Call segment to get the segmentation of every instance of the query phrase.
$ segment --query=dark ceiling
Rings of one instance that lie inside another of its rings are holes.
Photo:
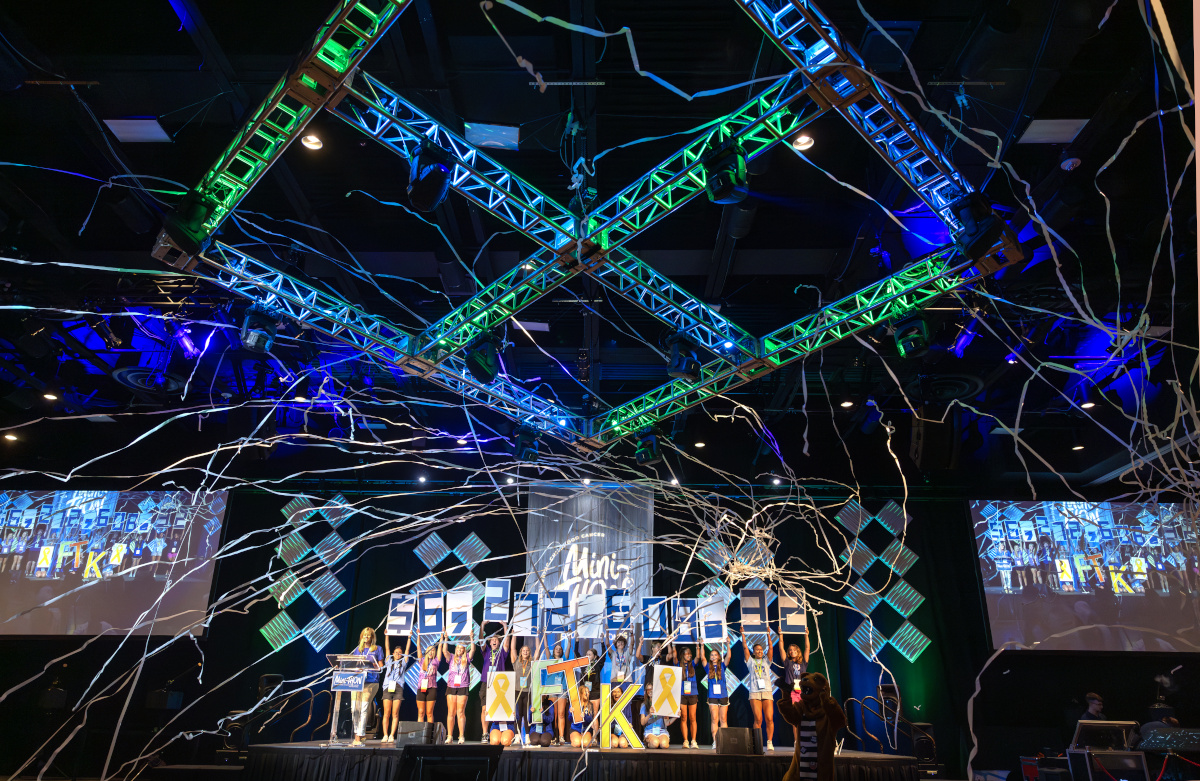
[[[1099,180],[1112,202],[1111,215],[1092,180],[1141,117],[1180,102],[1134,3],[1098,0],[864,2],[887,29],[908,31],[908,54],[931,105],[980,131],[971,140],[994,151],[999,139],[1022,182],[994,170],[968,142],[949,138],[933,116],[908,103],[962,173],[1018,228],[1030,259],[958,298],[946,297],[926,314],[935,344],[924,358],[902,360],[884,331],[846,342],[732,394],[764,416],[796,469],[844,479],[849,472],[838,445],[838,465],[798,462],[804,426],[828,448],[841,434],[860,464],[891,469],[877,412],[894,424],[903,463],[945,483],[969,484],[982,473],[1019,491],[1026,474],[1009,437],[992,432],[1023,414],[1024,438],[1075,484],[1108,476],[1148,443],[1124,441],[1141,400],[1149,422],[1164,426],[1175,412],[1165,379],[1188,376],[1195,352],[1179,354],[1149,337],[1196,344],[1195,275],[1170,270],[1195,268],[1195,216],[1191,172],[1175,200],[1174,245],[1159,242],[1167,198],[1189,149],[1174,113],[1143,127]],[[330,2],[148,0],[99,4],[21,3],[0,11],[0,74],[20,87],[0,94],[0,253],[11,258],[162,272],[148,252],[165,210],[198,179],[328,14]],[[25,436],[2,457],[12,469],[63,470],[165,419],[165,410],[280,398],[290,373],[318,364],[382,416],[450,431],[441,413],[390,406],[415,395],[452,402],[434,387],[399,377],[298,332],[282,342],[277,364],[241,349],[235,330],[246,303],[186,278],[5,264],[0,341],[0,422],[11,427],[45,416],[138,414],[114,424],[52,423],[79,447],[63,448],[63,435]],[[513,49],[551,81],[578,78],[580,56],[595,58],[593,104],[577,107],[569,87],[532,88],[475,2],[416,0],[364,63],[364,69],[458,131],[463,121],[520,126],[520,150],[493,152],[495,158],[562,204],[570,198],[570,146],[593,154],[643,138],[679,134],[615,151],[599,160],[593,182],[604,200],[695,137],[694,128],[746,102],[754,86],[687,102],[635,71],[623,36],[597,42],[496,6],[489,12]],[[221,239],[323,285],[412,330],[442,316],[477,288],[454,253],[486,284],[534,250],[530,244],[457,197],[426,221],[406,211],[407,163],[331,116],[321,115],[311,126],[325,144],[316,153],[297,144],[242,203],[238,225],[228,221]],[[908,264],[924,247],[872,203],[780,147],[753,170],[752,229],[735,242],[721,208],[700,197],[631,242],[627,249],[758,336]],[[624,401],[664,382],[663,326],[642,312],[578,281],[528,309],[520,320],[548,324],[535,345],[510,330],[506,370],[586,413]],[[633,30],[641,67],[690,93],[784,73],[789,66],[732,0],[529,4],[538,13],[574,13],[589,27]],[[812,162],[901,215],[912,232],[936,238],[940,226],[843,120],[828,114],[810,126]],[[835,0],[820,5],[884,80],[913,90],[907,69],[872,31],[855,2]],[[1102,320],[1128,327],[1144,314],[1154,329],[1116,352],[1078,319],[1072,296]],[[750,474],[778,469],[778,460],[756,436],[740,434],[717,455]],[[157,117],[170,143],[121,143],[97,120]],[[676,445],[721,436],[723,402],[674,421]],[[1088,120],[1072,143],[1016,144],[1033,119]],[[278,414],[277,431],[348,428],[335,411],[311,417],[293,407]],[[1061,271],[1021,206],[1026,184],[1057,241]],[[1191,63],[1190,4],[1166,2],[1184,63]],[[141,182],[159,194],[97,184],[69,171],[102,180],[129,172],[163,178]],[[186,355],[175,332],[190,321],[193,338],[208,345],[199,362]],[[1106,402],[1084,415],[1063,399],[1108,390]],[[912,409],[949,421],[912,434]],[[127,453],[130,472],[146,471],[160,452]],[[245,434],[239,415],[213,414],[224,433]],[[207,38],[185,31],[178,9],[206,22]],[[976,338],[964,341],[965,307],[980,308]],[[592,364],[588,390],[578,381],[582,349]],[[1052,470],[1029,456],[1029,469],[1045,480]],[[1072,369],[1037,373],[1030,369],[1046,361]],[[1028,364],[1004,361],[1017,344]],[[1073,171],[1059,167],[1064,156],[1081,160]],[[41,399],[45,384],[56,390],[57,402]],[[189,439],[171,446],[186,456]]]

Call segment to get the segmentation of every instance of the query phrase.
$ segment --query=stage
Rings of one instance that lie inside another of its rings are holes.
[[[494,781],[584,781],[617,778],[640,779],[647,781],[691,781],[695,779],[720,778],[730,781],[779,781],[792,759],[792,749],[783,747],[762,756],[718,755],[708,748],[696,750],[675,747],[665,750],[581,750],[564,747],[532,748],[505,748]],[[365,747],[329,746],[316,741],[287,744],[267,744],[250,746],[248,760],[239,781],[393,781],[403,747],[369,741]],[[837,758],[837,781],[917,781],[919,776],[915,757],[846,751]],[[451,745],[445,747],[448,753],[460,747]]]

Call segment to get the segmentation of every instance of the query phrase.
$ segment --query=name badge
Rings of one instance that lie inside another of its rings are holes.
[[[691,694],[691,682],[686,680],[683,684],[683,694],[688,695],[686,694]]]
[[[795,691],[799,691],[801,690],[800,681],[797,679],[794,683],[794,689]]]
[[[528,682],[529,680],[528,676],[521,676],[519,680],[519,688],[523,689],[528,687]]]
[[[719,684],[713,684],[711,688],[712,690],[712,695],[716,697],[722,697],[722,686]]]
[[[420,680],[420,691],[427,691],[428,687],[428,680]]]
[[[387,684],[387,692],[392,693],[396,691],[396,682],[391,682]]]
[[[759,690],[766,690],[767,686],[765,679],[761,678],[756,679]]]
[[[624,674],[623,670],[617,670],[614,675],[614,680],[618,683],[623,682],[624,678]]]

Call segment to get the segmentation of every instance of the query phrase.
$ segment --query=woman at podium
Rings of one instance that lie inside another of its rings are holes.
[[[351,746],[362,746],[369,710],[368,705],[373,702],[379,690],[380,672],[376,669],[367,671],[365,687],[361,692],[352,692],[352,708],[354,728],[354,737]],[[376,644],[376,636],[373,628],[367,627],[361,631],[359,644],[351,654],[361,655],[375,660],[376,664],[382,664],[384,660],[383,650]]]

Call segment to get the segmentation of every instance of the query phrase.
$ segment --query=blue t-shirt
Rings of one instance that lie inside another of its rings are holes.
[[[807,663],[803,662],[796,662],[788,659],[785,665],[785,678],[786,686],[791,689],[796,689],[801,676],[806,671]]]
[[[718,698],[728,697],[728,690],[725,679],[725,666],[723,662],[719,662],[715,672],[710,665],[706,664],[704,666],[708,680],[708,693],[710,698]]]
[[[412,664],[413,660],[411,656],[403,656],[399,661],[389,657],[384,663],[385,664],[383,685],[386,691],[387,686],[394,683],[398,687],[403,686],[403,680],[409,666]]]
[[[644,703],[640,710],[640,715],[651,717],[645,723],[643,732],[647,734],[660,735],[667,733],[667,722],[666,717],[654,715],[648,711],[647,707]]]
[[[351,653],[355,655],[362,655],[371,658],[382,664],[384,661],[384,652],[381,647],[376,646],[372,649],[364,650],[358,647]],[[367,670],[366,684],[379,683],[380,679],[380,672],[377,670]]]

